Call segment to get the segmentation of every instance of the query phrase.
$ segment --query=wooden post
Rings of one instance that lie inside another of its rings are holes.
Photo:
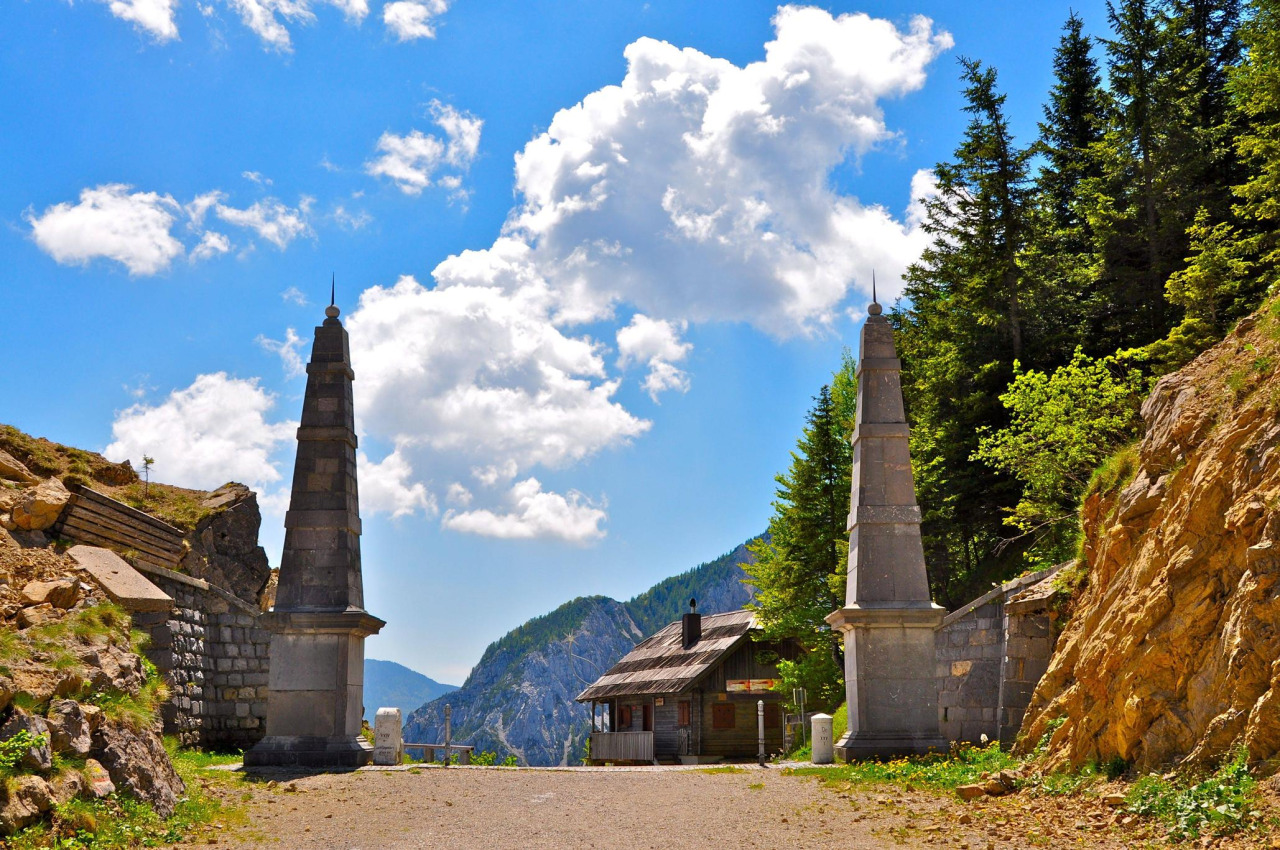
[[[444,767],[449,766],[450,760],[451,728],[451,706],[447,703],[444,708]]]
[[[757,704],[758,736],[758,761],[762,767],[766,762],[765,735],[764,701],[760,699]]]

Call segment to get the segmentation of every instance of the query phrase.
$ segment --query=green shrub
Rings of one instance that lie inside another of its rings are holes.
[[[841,766],[791,768],[786,772],[798,775],[818,775],[829,781],[835,780],[858,784],[890,783],[950,791],[958,786],[978,781],[982,774],[1017,767],[1017,761],[994,742],[984,747],[965,745],[957,746],[950,752],[900,758],[885,762],[877,761],[863,761]]]
[[[41,744],[44,736],[36,736],[25,730],[21,730],[6,740],[0,742],[0,777],[14,774],[19,763],[27,751]]]
[[[1245,829],[1255,829],[1260,825],[1259,800],[1256,783],[1248,771],[1248,752],[1242,748],[1215,772],[1197,782],[1179,778],[1168,779],[1152,774],[1139,779],[1131,788],[1126,797],[1126,809],[1132,813],[1157,819],[1167,826],[1169,836],[1176,840],[1194,839],[1204,835],[1227,835]]]

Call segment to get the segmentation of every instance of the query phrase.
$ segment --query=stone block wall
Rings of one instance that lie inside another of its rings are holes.
[[[137,569],[175,601],[168,614],[133,613],[134,626],[148,632],[152,641],[147,656],[165,676],[171,687],[171,699],[162,712],[166,734],[176,734],[186,746],[247,749],[264,735],[267,704],[270,634],[257,623],[261,612],[235,596],[204,581],[166,570],[139,565]]]
[[[1017,578],[996,588],[947,616],[935,633],[936,672],[939,694],[939,721],[942,734],[947,740],[979,743],[983,735],[1007,745],[1015,739],[1033,691],[1047,669],[1053,648],[1051,599],[1053,594],[1051,580],[1060,567]]]
[[[1002,595],[987,594],[974,608],[967,606],[948,616],[935,634],[935,653],[939,692],[939,718],[942,735],[949,740],[978,742],[983,734],[994,740],[998,734],[997,719],[1001,682],[1001,671],[1005,647],[1003,622],[1004,618],[1004,600]]]
[[[1034,690],[1047,671],[1054,646],[1052,623],[1056,613],[1050,605],[1051,595],[1048,580],[1008,598],[1005,607],[1005,630],[1006,652],[1002,669],[998,732],[1001,743],[1007,746],[1015,741]]]

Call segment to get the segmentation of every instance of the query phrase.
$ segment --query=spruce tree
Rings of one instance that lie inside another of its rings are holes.
[[[852,458],[848,436],[852,428],[854,364],[846,352],[842,368],[834,377],[833,386],[823,386],[815,400],[787,471],[776,476],[778,487],[767,535],[748,545],[757,561],[742,565],[757,593],[753,607],[762,628],[762,640],[797,639],[809,651],[794,661],[782,661],[779,666],[784,692],[789,695],[793,687],[806,687],[812,706],[832,710],[843,698],[843,644],[839,635],[831,631],[823,618],[843,605],[848,552],[846,522],[850,507]]]
[[[1084,198],[1094,190],[1103,173],[1096,146],[1102,141],[1106,118],[1106,101],[1098,65],[1091,52],[1092,40],[1083,33],[1083,19],[1073,11],[1067,21],[1053,60],[1055,82],[1049,94],[1035,150],[1044,160],[1035,182],[1035,200],[1031,215],[1032,230],[1022,260],[1022,267],[1035,277],[1032,312],[1043,367],[1062,365],[1075,347],[1096,339],[1095,329],[1105,324],[1110,302],[1097,284],[1095,240]]]
[[[1017,480],[972,460],[980,428],[1002,428],[1008,416],[998,399],[1013,376],[1013,362],[1019,359],[1038,366],[1043,352],[1034,336],[1029,336],[1024,305],[1035,300],[1019,262],[1028,229],[1029,152],[1015,146],[1003,110],[1005,97],[996,90],[996,72],[970,60],[962,60],[966,105],[971,120],[951,162],[936,166],[937,195],[926,203],[925,229],[934,240],[909,270],[905,295],[909,302],[895,309],[893,316],[903,363],[903,390],[912,427],[912,445],[918,497],[924,517],[922,531],[934,594],[943,604],[957,605],[1016,563],[1016,552],[1000,551],[1002,513],[1019,501]]]

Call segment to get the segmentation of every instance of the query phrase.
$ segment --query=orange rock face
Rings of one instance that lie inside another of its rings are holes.
[[[1161,379],[1141,410],[1146,426],[1134,477],[1088,497],[1083,509],[1088,580],[1024,719],[1019,749],[1030,752],[1052,730],[1046,756],[1050,766],[1078,766],[1119,757],[1145,770],[1181,763],[1210,764],[1243,743],[1253,761],[1273,773],[1280,765],[1280,374],[1280,316],[1266,311],[1242,322],[1231,336],[1178,372]]]

